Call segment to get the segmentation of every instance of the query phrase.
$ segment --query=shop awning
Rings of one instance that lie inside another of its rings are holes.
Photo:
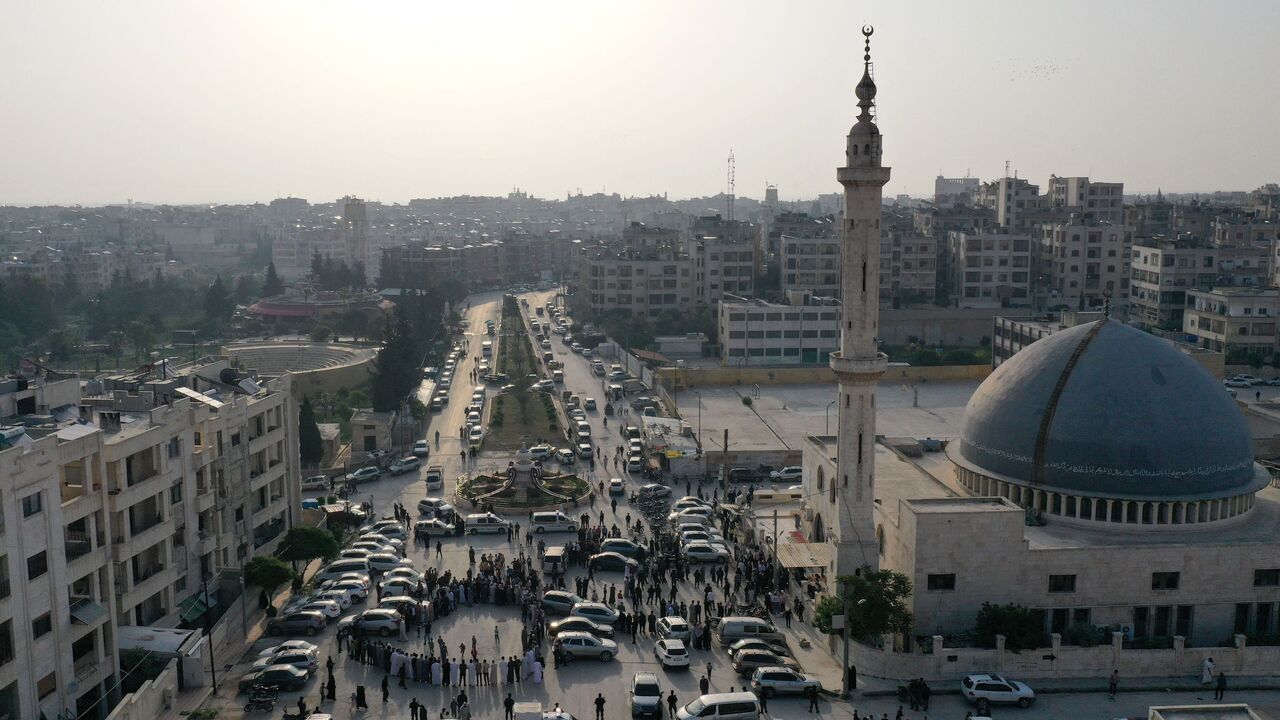
[[[834,546],[830,543],[809,543],[783,542],[777,546],[777,557],[782,566],[786,568],[829,568],[834,560]]]
[[[181,620],[188,622],[200,617],[211,607],[217,605],[216,595],[211,594],[208,596],[198,593],[183,600],[179,605],[179,612]]]

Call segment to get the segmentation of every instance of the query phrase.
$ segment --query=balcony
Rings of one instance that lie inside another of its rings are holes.
[[[89,533],[81,531],[65,530],[65,557],[68,564],[77,559],[91,552],[94,547],[93,542],[93,538]]]

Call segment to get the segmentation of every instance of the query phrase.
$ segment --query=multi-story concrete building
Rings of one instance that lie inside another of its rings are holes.
[[[757,228],[749,223],[724,219],[719,215],[701,217],[694,221],[686,242],[686,253],[693,263],[694,302],[715,305],[725,293],[749,296],[754,295],[754,279],[759,263],[756,251]]]
[[[935,297],[937,275],[937,243],[933,238],[897,228],[882,228],[880,248],[880,302],[881,306],[900,307],[917,304],[932,303]]]
[[[0,534],[6,559],[0,569],[0,717],[55,717],[69,711],[76,717],[104,717],[117,698],[116,628],[123,625],[191,626],[216,602],[220,580],[235,589],[240,566],[252,555],[273,552],[283,531],[300,517],[296,403],[292,398],[288,376],[260,383],[224,374],[226,362],[159,369],[156,377],[112,378],[88,383],[83,393],[77,378],[11,378],[0,381],[0,417],[0,438],[0,497],[7,497],[0,520],[10,532]],[[208,597],[201,590],[206,578],[212,589]],[[23,578],[15,592],[9,578]]]
[[[1183,330],[1196,345],[1226,354],[1228,362],[1241,362],[1249,355],[1259,354],[1265,362],[1270,362],[1276,350],[1277,337],[1276,328],[1277,312],[1280,308],[1280,291],[1275,289],[1245,288],[1216,288],[1208,290],[1189,290],[1183,318]]]
[[[1039,187],[1023,179],[1005,177],[995,181],[994,193],[979,194],[989,202],[994,201],[997,225],[1007,229],[1021,227],[1020,216],[1024,210],[1038,205]]]
[[[1136,241],[1132,250],[1129,304],[1129,318],[1146,327],[1156,327],[1172,330],[1181,329],[1187,289],[1211,289],[1217,280],[1216,251],[1191,237],[1185,237],[1177,240],[1165,238],[1143,238]]]
[[[1119,225],[1124,224],[1123,183],[1107,183],[1092,181],[1087,177],[1065,177],[1051,176],[1047,193],[1049,207],[1067,210],[1075,214],[1087,224],[1100,223]]]
[[[579,284],[589,314],[621,310],[640,317],[655,318],[665,311],[688,313],[693,306],[695,295],[692,262],[673,246],[642,248],[629,251],[619,251],[610,247],[600,246],[584,250],[579,263]]]
[[[784,296],[793,292],[809,292],[816,296],[829,297],[839,297],[841,287],[840,270],[840,239],[827,225],[822,231],[806,237],[782,235],[780,245],[780,290]]]
[[[818,299],[805,293],[794,292],[789,294],[790,303],[780,304],[732,296],[723,298],[718,309],[718,335],[720,342],[722,364],[734,366],[768,365],[825,364],[839,345],[839,303],[832,298]]]
[[[1051,223],[1043,226],[1035,256],[1037,306],[1045,308],[1099,309],[1109,302],[1117,311],[1127,304],[1129,292],[1130,240],[1122,225],[1084,224],[1073,218],[1065,223]]]
[[[979,190],[980,182],[978,178],[965,177],[961,178],[947,178],[940,175],[935,179],[935,192],[933,200],[934,207],[947,208],[958,206],[967,206],[972,204]]]
[[[1005,231],[991,232],[974,232],[950,231],[947,242],[947,265],[949,272],[948,290],[954,307],[964,308],[999,307],[1025,307],[1031,305],[1032,271],[1032,243],[1029,236]]]

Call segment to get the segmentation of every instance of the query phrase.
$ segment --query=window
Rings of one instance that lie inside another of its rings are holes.
[[[1263,569],[1254,571],[1254,587],[1273,587],[1280,586],[1280,569]]]
[[[955,590],[956,582],[956,578],[955,574],[929,574],[927,577],[927,589],[930,591],[950,591]]]
[[[45,574],[48,570],[47,561],[47,556],[45,551],[41,551],[27,559],[28,579],[33,580]]]
[[[1076,575],[1072,574],[1068,575],[1051,575],[1049,577],[1049,592],[1054,593],[1067,593],[1074,592],[1076,588]]]
[[[45,613],[33,621],[32,628],[34,638],[39,638],[52,631],[51,613]]]
[[[170,489],[169,493],[171,505],[181,502],[183,498],[182,491],[182,484],[174,484]]]
[[[42,505],[42,492],[37,492],[30,495],[23,497],[21,502],[22,504],[23,518],[30,517],[41,512],[43,508]]]
[[[231,445],[236,446],[240,445],[241,441],[241,436],[239,432],[231,434]]]
[[[56,672],[47,675],[38,681],[37,686],[39,700],[42,699],[55,692],[57,688]]]
[[[1152,574],[1152,590],[1176,590],[1179,586],[1180,573],[1176,572],[1156,572]]]

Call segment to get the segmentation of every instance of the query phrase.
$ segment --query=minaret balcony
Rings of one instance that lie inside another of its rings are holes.
[[[841,381],[873,381],[884,373],[888,366],[888,356],[883,353],[877,353],[873,356],[853,357],[845,358],[841,352],[833,352],[830,356],[830,366]]]

